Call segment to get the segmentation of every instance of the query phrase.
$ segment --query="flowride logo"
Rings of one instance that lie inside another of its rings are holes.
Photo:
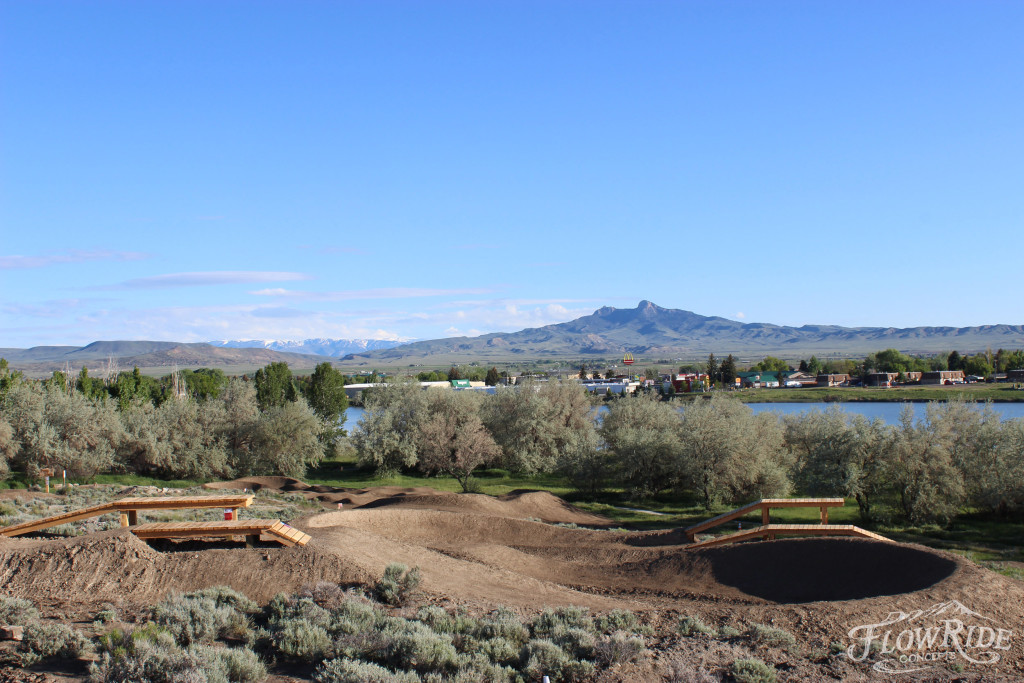
[[[852,661],[863,662],[873,658],[873,670],[886,673],[900,674],[923,670],[939,664],[952,663],[959,659],[971,664],[992,665],[1000,661],[1002,652],[1010,650],[1013,631],[998,626],[992,619],[974,612],[955,599],[929,608],[908,613],[900,611],[892,612],[880,623],[856,626],[848,632],[848,636],[855,641],[845,652]]]

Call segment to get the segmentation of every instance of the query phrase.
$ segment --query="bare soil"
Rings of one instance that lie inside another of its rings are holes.
[[[688,550],[681,532],[626,532],[610,529],[610,520],[577,509],[547,492],[521,491],[499,497],[439,492],[428,488],[331,489],[281,477],[263,477],[213,484],[206,487],[295,492],[322,502],[328,510],[286,521],[314,537],[304,548],[246,547],[196,542],[151,547],[123,529],[64,539],[22,538],[0,540],[0,592],[37,601],[44,613],[83,620],[107,601],[129,612],[159,601],[168,593],[226,584],[259,602],[319,581],[371,585],[390,562],[422,568],[424,601],[482,611],[503,604],[527,615],[548,606],[579,605],[599,611],[621,608],[638,611],[657,634],[651,641],[653,657],[603,673],[600,681],[666,680],[671,665],[681,663],[721,675],[733,660],[754,655],[776,666],[782,680],[949,680],[949,671],[934,669],[903,677],[873,672],[866,665],[814,655],[834,644],[852,645],[848,632],[858,625],[881,622],[891,612],[920,610],[955,600],[1015,635],[996,665],[968,666],[961,680],[1024,680],[1021,633],[1024,622],[1024,584],[981,567],[957,555],[911,545],[842,538],[790,539]],[[682,615],[698,615],[708,624],[745,630],[754,623],[770,624],[796,635],[797,649],[757,649],[745,641],[674,636],[674,623]],[[587,525],[594,528],[573,528],[557,524]]]

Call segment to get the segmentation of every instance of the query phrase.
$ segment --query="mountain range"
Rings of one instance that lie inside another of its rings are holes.
[[[783,326],[766,323],[746,323],[715,316],[705,316],[683,310],[662,308],[649,301],[642,301],[635,309],[600,308],[590,315],[571,321],[509,333],[493,333],[471,338],[461,337],[415,342],[390,349],[350,354],[342,359],[344,364],[365,365],[388,363],[428,364],[518,359],[609,357],[630,353],[650,359],[701,358],[710,353],[719,354],[774,355],[789,359],[818,355],[823,356],[862,355],[892,347],[909,354],[947,351],[976,352],[988,348],[1024,348],[1024,325],[990,325],[974,327],[924,327],[904,328],[860,327],[852,328],[830,325]]]
[[[1024,349],[1024,325],[989,325],[972,327],[852,328],[830,325],[783,326],[764,323],[747,323],[675,309],[663,308],[644,300],[635,309],[604,307],[576,320],[513,332],[410,342],[318,339],[298,341],[257,340],[192,343],[149,341],[98,341],[83,347],[44,346],[27,349],[0,348],[0,357],[6,358],[13,367],[39,376],[68,366],[76,372],[83,364],[92,371],[104,369],[112,358],[122,370],[138,365],[141,369],[164,372],[171,367],[218,367],[236,375],[281,360],[296,369],[310,368],[326,360],[347,368],[507,362],[511,361],[613,359],[629,352],[641,360],[700,359],[711,353],[721,356],[732,353],[744,361],[771,354],[791,361],[814,354],[823,357],[859,356],[893,347],[909,355],[953,351],[972,353],[989,348]]]
[[[298,341],[264,340],[221,340],[208,342],[213,346],[225,348],[263,348],[276,351],[334,357],[338,357],[348,354],[391,348],[408,343],[413,340],[348,339],[339,339],[317,338]]]

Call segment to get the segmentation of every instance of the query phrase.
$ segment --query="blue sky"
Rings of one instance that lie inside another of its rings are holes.
[[[0,5],[0,347],[86,343],[98,339],[183,340],[332,337],[425,338],[513,330],[568,320],[603,306],[632,307],[639,301],[753,322],[894,326],[1024,323],[1020,264],[1024,235],[1024,2],[624,2],[576,1],[401,2],[205,1],[60,2],[9,0]]]

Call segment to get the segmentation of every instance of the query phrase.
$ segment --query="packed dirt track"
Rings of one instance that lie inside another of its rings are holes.
[[[150,605],[172,592],[226,584],[260,602],[320,581],[370,587],[391,561],[421,567],[424,597],[431,602],[484,610],[503,604],[525,613],[549,606],[580,605],[599,611],[621,608],[645,612],[657,621],[694,613],[715,624],[772,623],[817,643],[848,642],[847,633],[857,625],[881,622],[893,610],[922,610],[954,599],[993,622],[1018,632],[1024,621],[1024,584],[982,568],[959,556],[918,546],[848,538],[787,539],[686,550],[686,536],[678,531],[628,532],[611,528],[610,520],[579,510],[547,492],[517,492],[500,497],[439,492],[428,488],[333,489],[279,477],[246,479],[207,486],[217,490],[244,488],[298,493],[324,503],[326,510],[287,521],[314,539],[304,548],[244,547],[240,544],[193,542],[150,546],[123,529],[70,538],[17,538],[0,540],[0,591],[61,609],[102,603]],[[1019,639],[1003,660],[1011,679],[1023,673]]]

